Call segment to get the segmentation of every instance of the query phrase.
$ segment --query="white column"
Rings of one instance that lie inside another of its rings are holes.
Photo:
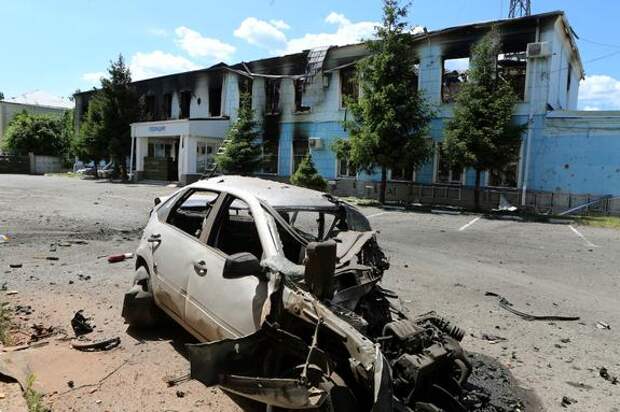
[[[144,158],[148,153],[148,137],[136,137],[136,163],[135,172],[144,172]]]

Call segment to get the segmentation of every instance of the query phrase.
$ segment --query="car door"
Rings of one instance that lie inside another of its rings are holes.
[[[185,323],[186,319],[186,303],[189,277],[197,273],[205,270],[205,246],[198,240],[206,218],[209,214],[217,200],[219,193],[197,189],[190,189],[187,193],[180,197],[163,222],[151,228],[147,236],[152,249],[153,268],[156,279],[154,283],[154,293],[156,301]]]
[[[241,200],[229,195],[219,203],[218,212],[210,215],[208,224],[209,230],[201,235],[207,249],[205,259],[207,270],[203,275],[193,274],[189,279],[188,286],[187,317],[193,328],[199,331],[206,339],[213,340],[244,336],[255,332],[260,325],[262,309],[267,296],[267,282],[259,276],[249,276],[237,278],[224,278],[223,271],[227,257],[232,254],[242,252],[250,252],[260,260],[263,248],[259,238],[257,229],[247,204]]]

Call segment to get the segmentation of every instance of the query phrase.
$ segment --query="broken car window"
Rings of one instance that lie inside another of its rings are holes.
[[[223,205],[209,236],[208,245],[220,250],[227,255],[231,255],[243,252],[248,252],[261,259],[263,254],[263,250],[258,231],[250,209],[245,201],[229,196]]]
[[[191,190],[177,202],[168,217],[167,223],[185,232],[194,237],[199,238],[203,230],[204,223],[212,209],[219,194],[215,192],[203,190]]]

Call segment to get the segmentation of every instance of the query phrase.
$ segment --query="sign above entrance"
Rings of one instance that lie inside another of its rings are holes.
[[[166,130],[166,126],[149,126],[148,130],[151,132],[162,132]]]

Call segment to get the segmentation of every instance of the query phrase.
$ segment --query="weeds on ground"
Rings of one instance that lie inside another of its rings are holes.
[[[7,302],[0,302],[0,344],[7,345],[11,344],[11,338],[10,334],[11,324],[11,313]]]
[[[378,200],[372,199],[353,197],[343,197],[342,199],[352,204],[363,207],[375,207],[382,206],[380,202]]]
[[[584,216],[578,218],[577,221],[579,224],[592,226],[597,227],[616,229],[620,230],[620,217],[610,216]]]
[[[32,388],[36,378],[32,373],[27,378],[27,384],[24,392],[24,396],[28,408],[28,412],[49,412],[50,410],[44,405],[43,400],[43,395]]]

